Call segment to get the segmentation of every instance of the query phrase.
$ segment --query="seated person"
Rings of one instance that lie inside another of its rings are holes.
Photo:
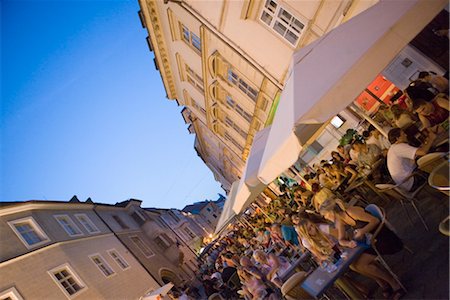
[[[430,131],[427,140],[423,143],[421,147],[416,147],[410,146],[407,142],[407,136],[400,128],[395,128],[390,130],[388,134],[389,140],[392,145],[388,151],[387,158],[387,167],[392,178],[396,184],[401,184],[400,187],[406,191],[414,190],[421,182],[416,178],[406,179],[413,173],[417,166],[415,159],[428,153],[436,136],[432,131]]]
[[[449,89],[449,83],[448,79],[433,72],[429,72],[423,71],[419,73],[418,78],[420,80],[429,83],[435,89],[440,93],[448,93]]]
[[[283,283],[280,277],[284,272],[290,268],[290,264],[285,257],[276,255],[272,253],[267,254],[261,250],[254,250],[253,257],[258,264],[258,267],[266,277],[266,279],[270,281],[275,284],[279,288],[281,288]]]
[[[414,101],[413,106],[414,110],[418,115],[421,122],[424,128],[428,128],[433,127],[447,121],[448,123],[449,113],[449,101],[445,97],[441,97],[437,96],[432,102],[427,102],[421,99]]]
[[[313,206],[316,212],[319,212],[320,205],[326,200],[330,198],[334,198],[336,197],[334,193],[329,189],[325,187],[322,187],[318,184],[316,183],[312,185],[312,191],[314,195],[312,199]]]
[[[346,207],[340,200],[330,199],[323,203],[320,209],[320,213],[328,220],[333,222],[338,232],[338,241],[341,246],[352,248],[356,247],[358,241],[365,240],[367,233],[373,233],[377,228],[379,223],[379,219],[366,212],[361,207],[355,206]],[[386,294],[391,294],[392,299],[399,299],[404,295],[404,291],[392,275],[379,265],[376,261],[376,253],[372,248],[368,248],[351,266],[355,271],[376,281]],[[391,231],[384,226],[377,235],[376,246],[381,254],[392,254],[397,252],[402,249],[403,245],[400,239]],[[350,229],[350,235],[347,229]]]
[[[273,291],[269,288],[267,286],[259,276],[256,276],[248,271],[248,270],[244,268],[239,268],[238,273],[242,284],[242,288],[243,294],[245,299],[258,300],[271,299],[275,299]]]
[[[355,141],[352,146],[352,149],[355,150],[358,154],[358,159],[357,161],[360,168],[369,167],[369,168],[373,166],[382,156],[382,154],[381,149],[377,146],[373,144],[366,144],[361,141]]]

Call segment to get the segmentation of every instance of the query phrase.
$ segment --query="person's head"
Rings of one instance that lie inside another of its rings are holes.
[[[281,234],[281,227],[279,223],[273,223],[271,227],[271,231],[275,232],[279,234]]]
[[[343,158],[340,153],[336,151],[332,151],[331,153],[331,157],[336,160],[341,161],[343,160]]]
[[[325,236],[313,222],[307,218],[303,218],[296,227],[298,233],[301,238],[307,240],[314,253],[319,253],[323,255],[331,255],[333,250],[332,249],[332,244],[329,239]]]
[[[321,188],[320,184],[319,184],[315,182],[315,184],[314,182],[311,186],[311,189],[313,193],[316,193],[321,190]]]
[[[420,99],[413,102],[413,108],[416,113],[420,115],[427,116],[431,114],[434,110],[434,108],[433,104]]]
[[[359,140],[355,140],[352,145],[352,149],[355,151],[359,152],[364,151],[365,147],[366,149],[366,144]]]
[[[370,136],[370,132],[368,130],[364,130],[366,131],[363,131],[362,136],[366,139],[368,139]]]
[[[425,71],[421,71],[420,73],[419,71],[418,79],[426,80],[427,78],[431,77],[431,74],[430,73]]]
[[[240,265],[243,267],[248,267],[253,266],[253,265],[249,257],[245,256],[242,256],[240,259]]]
[[[433,92],[429,90],[430,88],[430,84],[422,80],[418,80],[411,83],[410,84],[405,90],[406,93],[409,98],[414,102],[420,99],[425,101],[428,102],[432,101],[435,96]]]
[[[388,139],[391,144],[393,144],[397,142],[402,142],[406,141],[407,138],[405,133],[404,133],[402,129],[398,128],[392,128],[388,133]]]
[[[336,216],[341,214],[341,213],[345,211],[345,207],[341,200],[333,198],[329,198],[326,200],[320,205],[319,212],[324,218],[332,222],[335,222]]]
[[[253,252],[253,258],[259,263],[265,263],[267,262],[267,258],[265,253],[264,252],[264,251],[258,249]]]

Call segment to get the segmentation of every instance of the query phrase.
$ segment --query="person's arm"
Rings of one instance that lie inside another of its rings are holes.
[[[336,216],[335,224],[338,234],[338,241],[340,245],[346,247],[353,248],[357,245],[356,244],[354,241],[350,241],[345,238],[345,227],[343,222],[339,216]]]
[[[365,234],[370,232],[377,227],[380,221],[379,219],[371,215],[366,212],[360,207],[351,207],[347,209],[347,213],[353,218],[356,220],[367,222],[367,225],[361,228],[354,231],[354,238],[355,240],[359,240],[363,238]]]
[[[354,169],[349,166],[346,166],[344,170],[351,175],[349,180],[348,183],[349,184],[350,184],[357,178],[358,174]]]
[[[424,155],[428,153],[432,146],[433,141],[436,139],[436,134],[432,131],[429,130],[428,132],[428,136],[426,140],[417,150],[415,154],[415,157],[419,157]]]
[[[427,117],[420,114],[418,116],[420,121],[421,121],[423,128],[429,128],[431,125],[430,121],[426,118]]]
[[[436,103],[441,107],[447,110],[448,112],[449,110],[449,100],[443,97],[439,97],[439,95],[438,95],[435,100]]]

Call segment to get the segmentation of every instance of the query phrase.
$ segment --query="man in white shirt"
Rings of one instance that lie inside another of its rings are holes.
[[[418,157],[425,155],[430,150],[432,143],[436,137],[434,133],[430,131],[427,139],[419,148],[408,145],[407,135],[399,128],[395,128],[389,131],[388,136],[389,140],[392,145],[389,149],[387,155],[387,165],[390,175],[397,185],[398,184],[403,183],[399,186],[404,190],[409,191],[413,189],[414,182],[414,178],[406,179],[413,173],[417,166],[415,160]]]

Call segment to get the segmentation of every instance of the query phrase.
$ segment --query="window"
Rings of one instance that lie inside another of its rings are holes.
[[[35,247],[43,244],[49,241],[49,239],[45,233],[32,217],[24,218],[8,222],[9,225],[20,239],[24,243],[27,248]]]
[[[119,225],[122,229],[129,229],[129,226],[124,223],[122,219],[118,216],[116,215],[111,216],[113,217],[113,218]]]
[[[124,270],[128,269],[130,267],[129,265],[123,257],[114,249],[108,251],[109,254],[119,266],[121,268]]]
[[[238,134],[240,134],[245,140],[247,136],[247,132],[243,130],[227,116],[225,118],[225,122],[228,126],[232,127]]]
[[[185,63],[186,76],[186,80],[192,85],[196,88],[203,94],[204,94],[203,79],[196,73],[187,65]]]
[[[160,248],[164,249],[164,250],[168,248],[173,244],[171,241],[171,240],[166,234],[162,233],[157,237],[155,238],[155,242]]]
[[[182,37],[185,42],[189,45],[193,47],[195,51],[201,52],[201,40],[198,36],[193,33],[184,25],[180,23],[181,28],[182,32]]]
[[[199,106],[199,105],[196,101],[191,98],[191,100],[192,106],[204,116],[206,116],[206,111],[203,107]]]
[[[266,0],[264,7],[263,7],[260,19],[265,24],[286,40],[293,46],[297,46],[296,45],[299,39],[305,26],[302,22],[301,22],[289,12],[278,4],[275,0]]]
[[[252,115],[251,115],[243,109],[240,105],[236,103],[230,95],[226,95],[225,100],[226,98],[226,104],[228,107],[228,108],[233,110],[236,112],[248,122],[251,123],[252,119]]]
[[[146,219],[144,215],[139,211],[134,211],[131,215],[136,222],[140,225],[143,225],[146,221]]]
[[[96,254],[89,256],[90,258],[102,273],[107,277],[111,276],[116,273],[113,270],[107,263],[100,254]]]
[[[76,236],[83,235],[83,234],[80,229],[76,226],[72,219],[67,215],[55,215],[54,217],[63,228],[69,236]]]
[[[100,231],[90,219],[86,214],[75,214],[75,216],[85,229],[90,233],[96,233],[100,232]]]
[[[244,147],[232,137],[229,133],[225,131],[224,138],[229,141],[236,147],[241,151],[245,150],[244,149]]]
[[[13,287],[1,292],[0,293],[0,299],[3,300],[23,300],[23,298],[20,294],[15,287]]]
[[[130,237],[131,240],[139,249],[146,257],[150,257],[154,255],[154,254],[141,239],[137,236],[134,236]]]
[[[234,72],[233,71],[232,69],[228,69],[228,82],[229,82],[237,87],[245,94],[251,99],[255,102],[257,97],[258,93],[255,89],[250,86]]]
[[[184,230],[191,238],[195,238],[197,236],[187,227],[185,227]]]
[[[84,290],[87,289],[85,285],[70,266],[70,265],[66,263],[53,269],[48,272],[62,290],[67,297],[70,298]]]

